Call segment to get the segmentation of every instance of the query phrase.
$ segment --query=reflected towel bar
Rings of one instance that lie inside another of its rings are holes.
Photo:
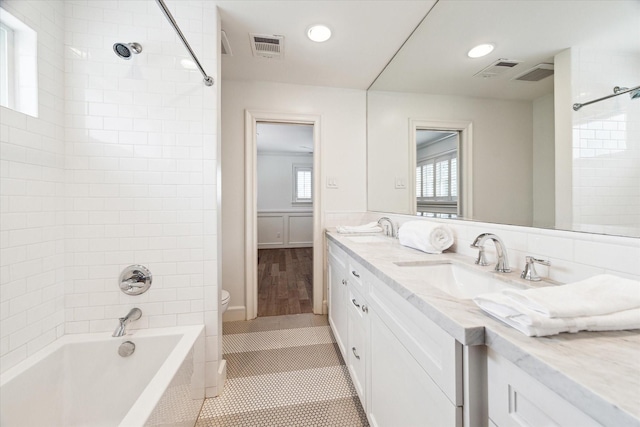
[[[176,22],[163,0],[155,0],[172,26],[181,39],[186,48],[189,52],[195,63],[204,77],[204,82],[206,86],[212,86],[214,82],[213,78],[207,75],[207,74],[200,63],[191,47]]]
[[[633,100],[637,97],[640,97],[640,85],[633,88],[625,88],[617,86],[613,88],[613,94],[596,99],[588,102],[582,103],[577,103],[573,104],[573,110],[577,111],[584,106],[588,105],[604,100],[621,95],[626,93],[633,92],[630,94]]]

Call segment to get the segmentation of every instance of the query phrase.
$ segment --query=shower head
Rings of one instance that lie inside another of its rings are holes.
[[[114,43],[113,48],[114,52],[121,58],[128,60],[132,58],[132,54],[139,54],[142,50],[142,46],[139,44],[134,42],[132,43]]]

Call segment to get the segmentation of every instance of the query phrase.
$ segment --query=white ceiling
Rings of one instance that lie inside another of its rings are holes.
[[[217,1],[222,21],[222,29],[226,32],[234,56],[224,55],[222,63],[222,79],[276,82],[307,85],[367,89],[437,0],[385,0],[363,1],[348,0],[334,1],[325,0],[307,1],[302,0],[258,1]],[[280,60],[252,56],[249,33],[284,35],[284,59]],[[323,23],[331,28],[333,35],[329,41],[322,43],[311,42],[306,36],[306,31],[312,24]]]
[[[534,99],[553,90],[553,77],[536,82],[510,81],[514,77],[540,63],[553,61],[554,55],[570,47],[586,46],[596,48],[604,48],[608,51],[633,52],[640,55],[640,0],[440,0],[429,13],[427,17],[371,89],[511,99]],[[472,76],[499,59],[510,59],[524,61],[499,78],[485,79]],[[465,56],[469,49],[478,44],[488,42],[495,43],[495,50],[487,57],[472,59]],[[612,82],[612,87],[616,84],[632,86],[639,82]]]
[[[538,82],[515,82],[510,79],[538,63],[553,61],[553,56],[566,48],[584,45],[601,46],[640,53],[640,0],[368,0],[315,1],[297,0],[226,0],[218,1],[222,22],[234,55],[222,57],[222,79],[279,82],[308,85],[367,89],[428,12],[427,17],[375,83],[372,89],[515,99],[532,99],[552,90],[553,78],[548,78]],[[284,36],[284,60],[252,57],[249,32]],[[471,76],[500,58],[522,60],[521,64],[498,79],[479,79]],[[309,25],[323,22],[333,30],[333,37],[326,43],[314,43],[307,39],[306,32]],[[489,56],[477,59],[468,59],[465,52],[480,42],[494,42],[497,48]],[[619,82],[623,85],[634,85],[638,82]]]

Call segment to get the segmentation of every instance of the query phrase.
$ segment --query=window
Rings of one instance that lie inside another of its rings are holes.
[[[13,60],[14,56],[13,49],[14,42],[13,41],[14,34],[12,29],[0,21],[0,105],[11,108],[14,104],[13,95],[14,84],[13,77],[13,72],[8,72],[13,69]]]
[[[36,117],[38,116],[37,35],[36,32],[4,9],[0,8],[0,105]]]
[[[312,167],[308,165],[294,165],[293,168],[294,183],[293,194],[293,203],[312,203]]]
[[[441,212],[447,212],[457,208],[458,185],[457,157],[457,151],[454,151],[421,160],[417,163],[416,172],[416,195],[419,207],[430,207],[431,209],[439,207]]]

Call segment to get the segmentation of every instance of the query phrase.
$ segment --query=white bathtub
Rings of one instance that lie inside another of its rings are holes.
[[[94,334],[66,335],[49,346],[1,375],[0,380],[0,423],[1,427],[28,426],[85,426],[89,427],[108,426],[134,427],[163,425],[178,426],[194,426],[204,398],[203,326],[184,327],[138,330],[120,338],[114,338],[106,333]],[[125,340],[135,343],[135,351],[130,357],[120,357],[117,349]]]

